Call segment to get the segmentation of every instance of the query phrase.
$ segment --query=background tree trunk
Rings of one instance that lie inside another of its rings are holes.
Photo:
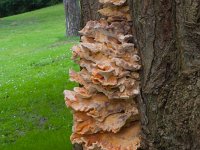
[[[141,72],[141,94],[138,98],[138,100],[140,107],[143,130],[143,149],[176,150],[196,150],[200,149],[200,66],[200,0],[129,0],[129,4],[134,21],[133,22],[133,30],[135,43],[140,50],[142,59],[143,69]],[[82,16],[82,27],[89,20],[100,19],[97,10],[102,6],[95,0],[81,0]]]
[[[66,22],[66,35],[71,36],[77,36],[79,35],[78,31],[80,30],[80,5],[79,0],[63,0],[65,10]]]
[[[138,99],[140,103],[140,108],[142,116],[142,120],[144,136],[146,147],[143,149],[176,150],[195,150],[200,149],[200,68],[200,0],[131,0],[129,2],[131,8],[134,21],[133,32],[134,30],[136,45],[140,50],[142,59],[143,69],[141,73],[142,77],[141,95]]]

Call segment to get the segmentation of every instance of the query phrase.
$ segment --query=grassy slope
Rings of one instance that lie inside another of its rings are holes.
[[[72,45],[78,41],[78,38],[67,39],[65,38],[64,13],[62,4],[55,6],[23,14],[0,19],[0,150],[20,150],[24,149],[31,150],[47,150],[51,149],[62,150],[71,150],[71,145],[69,139],[71,132],[71,115],[65,106],[62,93],[64,89],[71,89],[75,84],[68,81],[68,72],[69,68],[73,68],[77,69],[77,67],[70,59],[70,49]]]

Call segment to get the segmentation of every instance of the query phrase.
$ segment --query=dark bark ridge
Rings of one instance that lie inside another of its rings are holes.
[[[141,71],[142,80],[141,89],[141,95],[138,99],[140,106],[141,116],[143,128],[143,149],[164,149],[173,150],[177,149],[186,150],[195,150],[200,149],[200,66],[200,0],[151,0],[136,0],[132,1],[130,0],[129,4],[132,9],[133,22],[134,24],[133,30],[135,34],[135,43],[140,50],[143,66],[143,71]]]

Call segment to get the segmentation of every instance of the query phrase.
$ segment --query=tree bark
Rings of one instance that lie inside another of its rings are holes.
[[[66,22],[66,35],[69,36],[77,36],[79,35],[78,31],[80,30],[80,5],[79,0],[63,0],[65,10]]]
[[[142,123],[143,127],[144,149],[175,150],[195,150],[200,149],[200,66],[200,0],[144,0],[130,0],[129,4],[132,9],[133,22],[134,24],[133,29],[135,36],[135,41],[138,48],[140,49],[143,67],[143,71],[141,73],[142,78],[141,91],[141,97],[139,98]]]
[[[81,8],[81,27],[83,28],[86,24],[88,21],[93,20],[99,20],[101,17],[101,15],[97,12],[101,7],[102,9],[102,5],[97,1],[99,0],[80,0]]]

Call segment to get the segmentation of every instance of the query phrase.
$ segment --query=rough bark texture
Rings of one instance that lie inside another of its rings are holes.
[[[78,31],[80,30],[80,7],[79,0],[63,0],[65,10],[66,22],[66,35],[69,36],[77,36],[79,35]]]
[[[144,149],[175,150],[196,150],[200,149],[200,77],[200,0],[130,0],[129,4],[132,9],[132,13],[134,21],[134,25],[133,30],[135,34],[135,43],[140,50],[143,64],[141,92],[141,97],[137,99],[140,101],[141,114],[144,136]]]
[[[81,27],[83,28],[86,24],[88,21],[93,20],[98,20],[102,17],[101,16],[97,11],[98,10],[103,7],[102,6],[98,1],[99,0],[80,0],[81,8]]]

